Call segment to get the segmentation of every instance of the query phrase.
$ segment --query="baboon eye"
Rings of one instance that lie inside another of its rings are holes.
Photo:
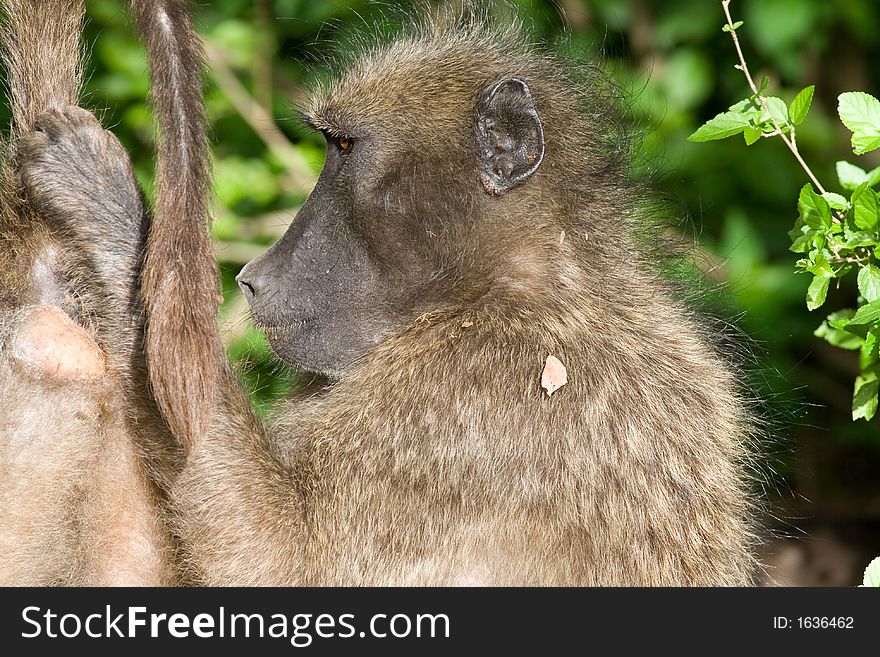
[[[328,146],[332,146],[339,150],[343,154],[349,153],[352,149],[355,139],[347,135],[341,134],[338,132],[332,132],[328,130],[321,130],[327,142]]]

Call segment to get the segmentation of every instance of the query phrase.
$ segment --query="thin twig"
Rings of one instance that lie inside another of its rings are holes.
[[[310,192],[315,182],[315,177],[302,154],[294,148],[289,140],[277,126],[269,111],[256,101],[238,79],[220,49],[207,42],[205,48],[211,64],[212,75],[220,88],[234,107],[266,145],[286,167],[290,175],[290,182],[296,191],[304,193]]]
[[[849,256],[841,256],[839,253],[839,249],[831,249],[834,256],[827,260],[831,264],[863,264],[871,261],[871,254],[869,250],[864,247],[858,247],[853,250],[853,255]]]
[[[835,265],[854,264],[864,264],[870,262],[870,257],[865,257],[861,258],[857,257],[841,257],[834,257],[828,259],[829,264]]]
[[[743,72],[749,86],[753,93],[767,113],[775,131],[770,136],[778,135],[789,149],[808,176],[819,193],[824,195],[826,191],[800,154],[794,135],[794,130],[792,126],[792,133],[790,138],[783,133],[782,128],[771,114],[765,97],[759,93],[758,89],[749,71],[739,42],[729,8],[731,0],[720,0],[726,17],[727,23],[740,63],[734,67]],[[836,221],[841,221],[840,215],[836,211],[833,216]]]
[[[271,0],[255,0],[254,9],[258,26],[262,36],[254,54],[253,81],[253,95],[262,106],[271,109],[273,96],[273,61],[276,55],[276,42],[272,22],[272,5]]]

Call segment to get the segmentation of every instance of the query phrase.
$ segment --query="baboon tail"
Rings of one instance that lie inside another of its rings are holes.
[[[131,0],[131,5],[138,29],[147,48],[151,80],[151,100],[159,125],[154,214],[148,237],[142,283],[147,323],[145,344],[150,380],[154,395],[169,426],[184,447],[191,447],[205,432],[212,415],[223,353],[216,324],[219,278],[212,251],[208,225],[209,197],[211,181],[209,151],[202,87],[204,71],[201,43],[189,20],[186,0]]]
[[[81,38],[83,28],[84,0],[2,0],[3,19],[0,35],[2,42],[2,58],[7,74],[7,86],[13,121],[12,138],[29,131],[37,118],[51,108],[61,108],[78,103],[83,77]]]

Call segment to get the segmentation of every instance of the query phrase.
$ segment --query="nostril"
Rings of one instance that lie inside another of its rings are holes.
[[[264,267],[259,266],[262,256],[245,265],[238,273],[235,280],[245,297],[248,303],[252,305],[259,300],[259,297],[263,296],[266,290],[266,278],[264,272]]]
[[[256,291],[253,285],[248,281],[238,277],[237,282],[242,292],[250,303],[255,299],[256,295]]]

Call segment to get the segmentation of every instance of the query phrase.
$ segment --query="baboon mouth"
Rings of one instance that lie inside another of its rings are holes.
[[[255,319],[255,325],[267,338],[270,342],[279,340],[283,338],[289,340],[302,333],[308,325],[314,324],[316,318],[309,318],[294,323],[284,324],[268,324]]]

